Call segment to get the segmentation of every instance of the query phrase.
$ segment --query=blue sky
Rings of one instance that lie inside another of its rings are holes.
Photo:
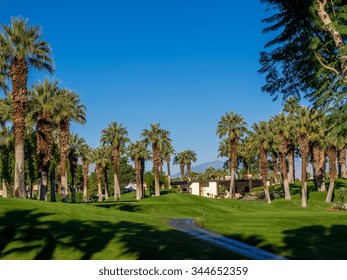
[[[43,26],[44,39],[50,43],[53,50],[56,69],[54,78],[61,81],[60,86],[69,88],[78,92],[87,108],[87,122],[84,126],[72,125],[72,130],[85,138],[92,147],[98,146],[101,131],[110,121],[117,121],[127,127],[132,141],[139,139],[142,130],[149,127],[150,123],[160,123],[162,128],[169,130],[176,151],[187,149],[195,150],[198,155],[198,164],[217,159],[218,139],[215,134],[217,122],[222,115],[230,111],[241,114],[250,126],[260,120],[266,120],[272,115],[281,111],[281,101],[273,102],[271,97],[260,90],[265,78],[258,74],[259,64],[259,54],[270,37],[261,33],[263,26],[260,20],[269,15],[265,13],[266,7],[258,1],[212,0],[201,1],[189,0],[147,0],[81,1],[3,0],[1,4],[0,17],[1,23],[9,24],[11,16],[22,16],[29,19],[30,24]],[[31,72],[30,82],[41,80],[49,74]],[[174,167],[173,172],[179,171]]]

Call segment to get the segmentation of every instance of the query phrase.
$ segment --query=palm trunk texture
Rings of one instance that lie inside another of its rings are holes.
[[[329,163],[329,170],[330,182],[326,200],[328,203],[332,202],[333,194],[334,190],[334,186],[337,173],[336,167],[337,159],[337,153],[336,148],[332,145],[331,144],[328,151]]]

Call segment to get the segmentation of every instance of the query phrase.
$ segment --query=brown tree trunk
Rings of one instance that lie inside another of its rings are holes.
[[[329,169],[330,183],[327,195],[326,202],[330,203],[331,201],[332,203],[332,199],[334,191],[334,186],[337,173],[336,167],[337,159],[337,154],[336,147],[330,144],[328,152],[329,162]]]
[[[184,181],[184,164],[182,163],[180,163],[180,169],[181,177],[181,181]]]
[[[47,195],[48,185],[48,168],[46,167],[42,169],[40,173],[41,174],[41,178],[40,183],[41,184],[40,189],[39,199],[45,201],[49,200],[48,199]]]
[[[309,139],[307,133],[300,133],[299,131],[298,136],[298,141],[301,153],[302,161],[302,206],[303,208],[307,208],[307,175],[308,157],[310,149]]]
[[[55,181],[55,171],[53,168],[50,174],[51,186],[51,202],[56,202],[56,196]]]
[[[107,167],[105,167],[103,171],[104,172],[105,188],[105,199],[108,200],[109,198],[109,183],[107,173]]]
[[[88,181],[89,165],[88,160],[84,158],[83,160],[82,158],[82,162],[83,180],[83,200],[84,202],[88,202]]]
[[[313,164],[316,174],[315,183],[317,188],[319,192],[324,192],[326,191],[325,182],[325,172],[324,168],[325,158],[325,154],[324,149],[318,146],[314,146],[312,150],[313,154]]]
[[[281,153],[280,154],[281,171],[281,175],[283,179],[283,187],[285,196],[285,200],[291,200],[291,197],[289,185],[287,171],[287,166],[285,154]]]
[[[142,194],[142,198],[145,198],[145,194],[144,183],[143,185],[144,181],[145,165],[145,161],[142,157],[140,160],[140,165],[141,163],[140,168],[141,166],[140,173],[140,183]]]
[[[189,161],[187,164],[187,173],[188,181],[191,181],[191,164]]]
[[[27,95],[27,85],[28,69],[27,64],[24,58],[15,56],[12,61],[11,70],[10,74],[12,83],[12,92],[11,96],[12,98],[13,126],[15,138],[15,169],[14,192],[14,196],[21,198],[26,198],[25,174],[24,173],[25,168],[24,159],[24,149],[25,127],[26,127],[25,120],[26,115],[28,98]]]
[[[96,164],[96,172],[98,188],[98,202],[103,201],[102,188],[102,169],[100,165],[101,164]]]
[[[234,139],[231,139],[229,144],[230,154],[229,163],[230,161],[230,179],[229,194],[229,198],[234,198],[235,194],[235,171],[237,167],[237,145],[238,141],[236,138],[232,138]]]

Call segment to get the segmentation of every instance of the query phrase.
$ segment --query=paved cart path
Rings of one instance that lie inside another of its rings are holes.
[[[256,260],[286,260],[286,258],[282,257],[258,248],[254,247],[242,242],[223,236],[207,230],[200,227],[195,224],[193,219],[185,218],[187,219],[170,219],[169,224],[174,228],[178,230],[186,233],[198,238],[212,243],[220,246],[251,259]]]

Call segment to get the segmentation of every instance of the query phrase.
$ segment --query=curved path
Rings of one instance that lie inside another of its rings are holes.
[[[186,233],[203,240],[207,241],[244,256],[250,259],[257,260],[286,260],[286,258],[282,257],[258,248],[251,246],[247,244],[215,233],[202,228],[198,226],[194,223],[194,219],[187,219],[170,219],[169,224],[174,228],[178,230]]]

